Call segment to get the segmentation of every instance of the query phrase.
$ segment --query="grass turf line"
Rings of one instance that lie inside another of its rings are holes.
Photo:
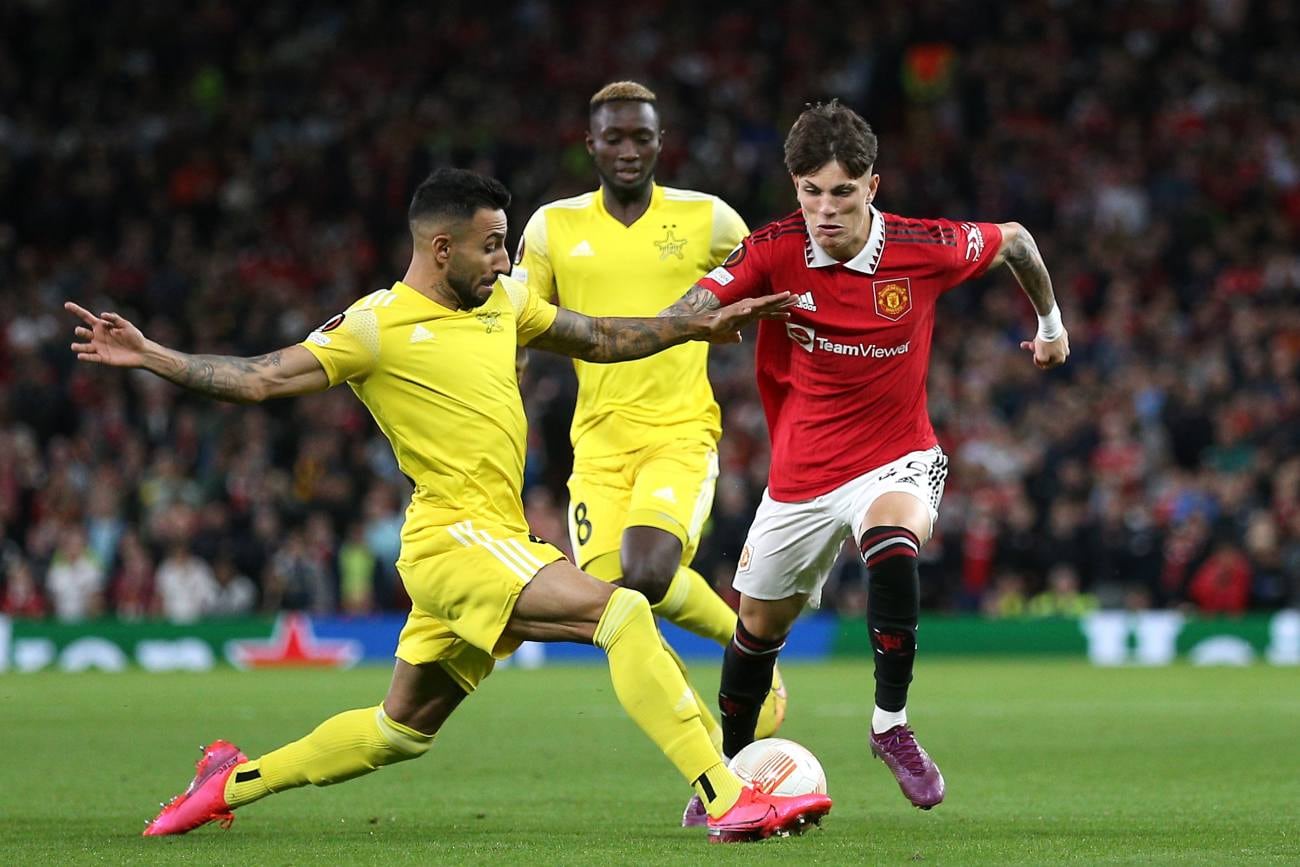
[[[201,742],[227,736],[253,756],[299,736],[337,710],[374,704],[387,686],[387,671],[172,674],[0,675],[0,725],[7,753],[0,765],[0,849],[7,863],[291,864],[522,863],[534,864],[693,863],[931,863],[935,864],[1082,863],[1293,863],[1300,859],[1300,766],[1294,742],[1300,727],[1300,692],[1295,669],[1097,669],[1075,662],[923,661],[912,694],[912,723],[948,778],[948,802],[928,814],[909,807],[883,765],[869,757],[863,737],[870,706],[870,670],[863,662],[786,666],[792,701],[784,735],[806,744],[825,764],[835,807],[820,833],[748,846],[709,847],[702,834],[675,827],[690,790],[617,707],[605,672],[595,666],[499,672],[453,716],[427,756],[339,786],[286,792],[239,812],[231,832],[210,826],[181,838],[140,838],[143,822],[188,781]],[[706,697],[716,692],[716,671],[696,664],[696,682]]]

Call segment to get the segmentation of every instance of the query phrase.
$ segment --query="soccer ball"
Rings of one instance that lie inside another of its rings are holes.
[[[790,796],[827,792],[826,776],[820,763],[812,753],[799,744],[785,738],[767,738],[755,741],[740,751],[731,761],[729,766],[736,775],[762,793]]]

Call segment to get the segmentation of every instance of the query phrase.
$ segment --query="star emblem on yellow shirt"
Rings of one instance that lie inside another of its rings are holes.
[[[675,235],[675,226],[664,226],[667,231],[665,239],[653,242],[659,248],[661,261],[666,259],[671,255],[675,255],[680,259],[684,259],[683,247],[687,244],[688,239],[678,239]]]
[[[494,333],[501,330],[502,326],[499,322],[500,311],[488,311],[486,312],[480,312],[475,314],[477,319],[484,324],[486,333]]]

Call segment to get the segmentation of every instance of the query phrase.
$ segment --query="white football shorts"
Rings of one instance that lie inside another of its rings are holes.
[[[933,528],[948,472],[948,459],[937,445],[927,450],[911,452],[892,462],[853,479],[825,494],[801,502],[778,502],[765,490],[739,561],[733,585],[736,590],[755,599],[776,600],[807,592],[810,606],[819,607],[821,592],[846,538],[860,538],[866,513],[876,499],[889,492],[911,493],[927,505]]]

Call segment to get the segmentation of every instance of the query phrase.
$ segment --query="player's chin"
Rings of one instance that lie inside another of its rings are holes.
[[[480,307],[487,303],[491,296],[493,287],[489,285],[478,284],[475,288],[468,299],[465,298],[466,306],[472,309]]]
[[[649,177],[647,173],[642,171],[634,174],[630,173],[618,172],[612,175],[611,180],[613,186],[617,189],[622,191],[633,192],[643,189],[649,182]]]

